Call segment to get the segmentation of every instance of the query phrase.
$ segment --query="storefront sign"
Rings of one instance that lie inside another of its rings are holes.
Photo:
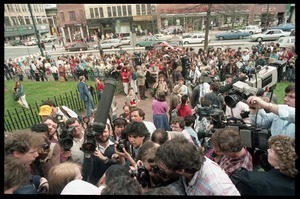
[[[150,15],[140,15],[138,16],[133,16],[133,21],[149,21],[153,20],[153,17]]]

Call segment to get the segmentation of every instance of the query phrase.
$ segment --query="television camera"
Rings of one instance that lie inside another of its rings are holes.
[[[88,124],[86,129],[85,130],[84,141],[82,145],[81,150],[85,153],[91,153],[95,152],[97,145],[97,138],[101,135],[102,135],[104,130],[105,130],[110,109],[113,99],[116,86],[116,79],[114,78],[109,77],[105,82],[105,88],[103,92],[103,94],[99,103],[98,102],[98,107],[95,116],[93,124]]]

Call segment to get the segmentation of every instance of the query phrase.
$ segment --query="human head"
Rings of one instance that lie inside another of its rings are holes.
[[[51,106],[47,105],[42,105],[41,107],[40,105],[39,114],[42,118],[46,116],[52,116],[53,112],[53,110]]]
[[[279,169],[281,173],[290,177],[295,178],[295,177],[298,172],[297,168],[296,167],[296,160],[298,157],[295,150],[295,139],[291,137],[282,135],[278,135],[274,136],[271,136],[268,141],[269,148],[268,151],[268,161],[274,168],[278,168]]]
[[[97,140],[99,143],[107,143],[109,140],[111,133],[111,128],[109,124],[107,122],[105,128],[102,133],[98,135]]]
[[[176,85],[176,87],[175,85],[172,92],[175,94],[180,94],[182,92],[182,88],[181,87]]]
[[[218,82],[212,82],[210,86],[211,86],[211,90],[214,92],[219,92],[220,87],[220,83]]]
[[[126,119],[124,118],[115,118],[117,119],[113,120],[112,125],[113,123],[113,131],[114,135],[115,135],[119,137],[121,137],[122,134],[124,130],[126,125],[128,124]]]
[[[76,128],[72,131],[72,136],[77,138],[81,133],[82,135],[82,125],[81,127],[80,123],[77,118],[69,118],[66,122],[66,126],[67,128],[74,127]]]
[[[181,96],[181,104],[185,104],[189,102],[189,98],[187,94],[185,94]]]
[[[131,121],[135,121],[140,122],[144,120],[145,118],[145,112],[140,108],[134,107],[136,108],[132,108],[130,111],[130,113]]]
[[[81,171],[81,167],[79,164],[69,161],[67,161],[54,166],[49,170],[47,177],[49,184],[49,194],[60,194],[65,186],[71,181],[75,180],[76,179],[82,179]]]
[[[232,75],[228,74],[226,74],[225,78],[225,82],[228,83],[232,83]]]
[[[84,82],[85,81],[85,77],[84,76],[80,76],[79,79],[79,81]]]
[[[211,142],[215,153],[221,155],[226,155],[230,156],[233,153],[239,152],[242,150],[243,146],[242,140],[240,134],[235,130],[231,128],[223,128],[225,129],[220,129],[213,133],[211,137]]]
[[[161,128],[156,128],[158,129],[154,130],[151,136],[151,141],[160,145],[167,141],[169,139],[167,131]]]
[[[185,126],[191,126],[195,123],[195,119],[196,119],[194,115],[187,115],[187,117],[186,115],[184,119],[185,123]]]
[[[285,89],[285,93],[284,104],[285,104],[291,107],[295,107],[295,84],[292,84],[288,85]]]
[[[139,148],[144,142],[150,138],[150,134],[146,126],[143,122],[139,122],[133,121],[125,127],[124,133],[126,136],[131,145],[135,148]]]
[[[58,124],[57,123],[54,118],[47,116],[49,117],[45,117],[43,121],[43,123],[47,125],[49,130],[48,133],[49,138],[51,139],[55,134],[56,133],[57,133]]]
[[[158,92],[155,97],[156,97],[156,100],[161,101],[161,102],[166,101],[166,94],[163,92]]]
[[[182,172],[192,174],[200,170],[205,160],[203,153],[197,149],[195,145],[184,137],[178,137],[167,141],[158,148],[155,155],[157,164],[160,170],[164,171],[168,175],[175,173],[180,173]]]
[[[183,118],[179,116],[177,117],[175,117],[172,122],[170,128],[171,126],[172,131],[182,131],[184,129],[185,123],[184,118]]]
[[[4,147],[4,151],[6,155],[11,155],[18,159],[23,164],[29,165],[30,164],[39,156],[38,154],[38,150],[40,149],[44,142],[44,138],[38,134],[34,133],[29,130],[17,130],[7,135],[5,139]]]
[[[126,105],[123,106],[123,113],[125,113],[127,115],[131,114],[130,113],[130,106],[126,104]]]
[[[183,77],[179,77],[177,82],[178,82],[179,85],[183,85],[184,83],[184,78]]]
[[[136,179],[133,178],[129,176],[122,175],[116,179],[114,179],[111,183],[107,184],[106,185],[104,189],[102,190],[101,195],[142,195],[142,188]]]
[[[8,155],[9,156],[5,156],[4,161],[4,194],[13,194],[14,191],[18,189],[17,188],[25,182],[27,181],[28,175],[28,174],[22,163],[17,159],[12,156]]]

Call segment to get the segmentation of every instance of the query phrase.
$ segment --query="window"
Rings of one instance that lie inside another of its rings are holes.
[[[136,11],[137,13],[135,14],[140,15],[141,15],[140,5],[136,5]]]
[[[127,5],[128,15],[131,16],[132,16],[132,10],[131,5]]]
[[[76,21],[76,18],[75,11],[69,11],[69,15],[70,21]]]
[[[123,16],[127,16],[127,13],[126,6],[122,6],[123,12]]]
[[[100,9],[100,17],[102,17],[103,19],[104,15],[103,8],[102,7],[98,8]]]
[[[151,15],[151,4],[147,4],[147,15]]]
[[[92,8],[90,8],[90,16],[92,19],[95,18],[94,13],[94,9]]]
[[[27,6],[24,4],[22,4],[22,11],[25,12],[27,11]]]
[[[25,19],[26,24],[30,24],[30,20],[29,17],[26,16]]]
[[[111,11],[111,7],[107,7],[108,18],[109,17],[113,16],[112,15]]]
[[[118,16],[122,16],[122,13],[121,6],[117,6]]]
[[[98,8],[94,8],[95,12],[95,18],[99,18],[99,13]]]
[[[146,8],[145,4],[142,4],[142,15],[146,15]]]
[[[116,11],[116,7],[114,6],[112,7],[113,13],[113,17],[116,17],[117,15]]]
[[[7,26],[11,26],[11,24],[9,18],[10,17],[5,17],[4,25],[5,24]]]
[[[63,12],[60,12],[60,17],[61,15],[62,22],[65,22],[65,17]]]
[[[17,18],[16,17],[12,17],[11,19],[13,23],[13,27],[14,26],[18,25]]]
[[[20,8],[18,4],[14,5],[16,6],[16,11],[19,12],[20,12]]]

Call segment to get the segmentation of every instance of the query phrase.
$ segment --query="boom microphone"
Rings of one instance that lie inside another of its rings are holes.
[[[239,77],[234,79],[232,82],[232,83],[226,85],[220,88],[219,93],[223,93],[231,89],[232,89],[234,83],[239,82],[237,81],[242,81],[242,82],[246,80],[248,78],[245,76],[241,77]]]
[[[106,127],[107,120],[111,106],[114,95],[114,94],[116,87],[116,79],[112,78],[107,78],[107,79],[105,82],[105,87],[100,101],[98,105],[97,111],[95,115],[95,118],[93,124],[93,130],[94,130],[96,134],[102,134]]]

